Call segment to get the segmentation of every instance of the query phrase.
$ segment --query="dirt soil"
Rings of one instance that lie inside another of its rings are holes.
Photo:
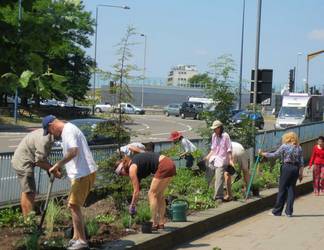
[[[99,223],[99,229],[98,234],[92,237],[89,241],[89,245],[92,249],[100,246],[105,243],[109,241],[116,240],[129,234],[122,226],[116,225],[108,225],[103,223]],[[27,228],[3,227],[0,230],[0,250],[8,250],[17,249],[21,250],[25,248],[17,248],[18,243],[23,241],[25,237],[28,237],[28,231],[31,231]],[[108,214],[117,216],[119,214],[114,205],[112,198],[107,198],[96,202],[90,206],[82,209],[83,214],[85,219],[89,219],[94,218],[98,215]],[[62,226],[56,226],[54,230],[55,230],[51,239],[47,239],[46,235],[41,236],[39,241],[41,245],[41,249],[66,249],[63,247],[49,247],[43,244],[45,242],[54,239],[60,239],[57,241],[62,241],[63,237],[66,244],[70,239],[64,238],[64,230],[71,226],[71,219],[65,219],[65,221],[60,221],[58,224]],[[135,232],[139,231],[139,227],[135,227]]]

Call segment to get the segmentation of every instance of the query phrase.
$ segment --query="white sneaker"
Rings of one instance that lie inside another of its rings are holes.
[[[88,248],[88,244],[87,243],[80,240],[77,240],[73,243],[75,244],[73,244],[66,249],[71,250],[76,250],[81,249]]]
[[[71,239],[68,243],[67,247],[69,247],[73,245],[77,240],[73,239]]]

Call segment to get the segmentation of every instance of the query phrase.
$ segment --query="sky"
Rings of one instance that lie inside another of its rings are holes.
[[[124,5],[130,6],[130,10],[107,7],[98,7],[97,56],[97,62],[100,69],[111,71],[116,59],[116,45],[125,34],[128,25],[135,27],[138,32],[146,34],[147,40],[146,77],[162,77],[166,78],[171,67],[180,64],[192,64],[197,66],[199,72],[203,73],[209,70],[208,64],[224,54],[231,54],[236,64],[236,73],[233,80],[238,82],[239,76],[243,0],[119,0],[84,0],[85,10],[90,11],[95,19],[96,8],[97,4]],[[282,87],[288,80],[289,69],[297,66],[297,75],[296,80],[297,90],[304,89],[304,79],[306,79],[306,62],[307,54],[324,49],[324,0],[263,0],[262,3],[259,69],[273,69],[273,83],[278,88]],[[256,29],[257,23],[257,0],[246,0],[243,66],[243,79],[248,82],[255,64]],[[310,61],[309,81],[310,86],[317,85],[320,89],[324,89],[324,53]],[[132,49],[134,57],[132,62],[142,69],[144,58],[144,38],[139,35],[133,37],[133,41],[137,43]],[[94,46],[86,50],[89,56],[94,57]],[[94,45],[94,36],[90,38]]]

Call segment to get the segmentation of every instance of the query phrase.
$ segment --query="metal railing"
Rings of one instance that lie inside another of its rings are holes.
[[[315,139],[319,136],[324,134],[324,122],[322,121],[318,122],[309,124],[302,124],[304,125],[290,127],[282,130],[271,130],[263,132],[264,133],[261,132],[256,135],[256,150],[260,149],[261,145],[260,145],[265,132],[265,139],[262,148],[263,151],[270,151],[274,150],[280,146],[281,144],[281,139],[283,135],[287,132],[294,132],[298,135],[300,142],[304,142],[309,141]]]
[[[0,206],[17,203],[19,202],[20,192],[20,186],[15,172],[11,166],[11,160],[14,153],[0,153]],[[262,148],[265,151],[270,151],[276,149],[281,143],[281,136],[288,131],[293,131],[297,133],[301,142],[309,141],[315,139],[320,135],[324,135],[324,122],[317,122],[319,123],[307,124],[300,126],[292,127],[282,130],[271,130],[265,132],[265,137],[264,144]],[[117,150],[117,145],[91,146],[90,148],[96,163],[106,159]],[[47,173],[39,168],[35,168],[35,175],[36,187],[38,195],[46,195],[49,180]],[[70,186],[69,180],[65,178],[55,180],[53,187],[53,194],[63,193],[68,191]],[[155,142],[155,152],[160,152],[171,147],[172,143],[168,141],[163,141],[161,142]],[[201,150],[205,151],[205,154],[209,149],[209,142],[206,142],[200,139],[196,139],[191,141]],[[62,151],[58,149],[53,149],[50,155],[50,161],[53,163],[62,158]],[[260,145],[264,133],[258,133],[256,136],[256,149],[260,149]],[[185,164],[185,159],[173,159],[177,167],[184,166]]]
[[[5,205],[18,203],[20,198],[20,187],[18,179],[14,170],[11,166],[11,162],[13,154],[13,152],[8,153],[0,153],[0,207]],[[117,145],[105,145],[103,146],[91,146],[90,148],[93,156],[96,162],[99,162],[106,159],[117,150]],[[46,194],[49,181],[47,173],[36,167],[34,172],[35,176],[37,195],[41,196]],[[70,186],[70,182],[67,177],[60,179],[56,179],[53,185],[52,193],[53,195],[58,194],[65,193],[69,190]],[[49,158],[51,163],[54,163],[62,158],[63,154],[61,149],[55,149],[51,151]],[[156,142],[155,145],[155,151],[160,152],[173,146],[171,142]],[[177,167],[185,165],[185,160],[181,159],[173,159]],[[202,140],[192,140],[198,146],[202,148],[203,144]]]

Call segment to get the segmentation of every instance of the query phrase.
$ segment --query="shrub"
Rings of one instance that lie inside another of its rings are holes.
[[[9,208],[5,208],[7,209],[0,210],[0,227],[5,226],[13,226],[18,225],[22,226],[24,224],[24,220],[22,215],[20,211],[17,209]]]
[[[97,215],[95,218],[96,221],[100,223],[110,224],[114,222],[115,220],[115,216],[108,214],[104,214],[100,215]]]
[[[97,235],[99,230],[99,225],[96,219],[91,219],[86,222],[86,227],[88,234],[89,238],[90,237]]]
[[[45,219],[46,225],[46,231],[48,236],[51,237],[54,229],[54,225],[56,224],[57,220],[61,215],[62,210],[61,206],[57,204],[54,200],[50,200],[48,206],[46,213]]]
[[[139,224],[150,221],[151,217],[150,207],[149,207],[148,203],[143,201],[144,202],[139,203],[138,207],[137,208],[137,213],[135,219],[136,224]]]

